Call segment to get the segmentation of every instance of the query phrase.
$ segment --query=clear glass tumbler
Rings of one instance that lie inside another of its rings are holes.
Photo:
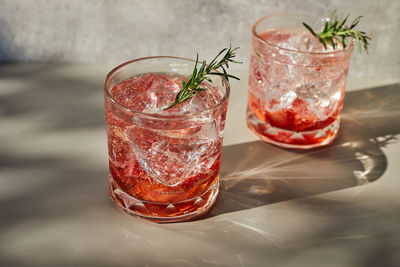
[[[339,46],[334,49],[330,46],[325,49],[318,39],[311,35],[301,23],[305,22],[317,31],[322,29],[327,18],[298,14],[281,14],[264,17],[255,22],[252,29],[252,45],[249,78],[247,120],[248,127],[263,140],[281,147],[307,149],[330,144],[337,134],[340,122],[340,112],[342,108],[346,85],[347,76],[354,43],[349,41],[347,47]]]
[[[128,213],[156,222],[169,222],[186,220],[206,212],[215,201],[219,188],[219,171],[221,158],[223,135],[230,88],[225,78],[218,76],[211,77],[212,82],[203,85],[207,90],[196,95],[191,99],[170,109],[166,109],[173,101],[181,88],[181,82],[192,73],[195,61],[174,57],[150,57],[130,61],[117,67],[109,73],[105,81],[105,99],[106,121],[109,161],[109,186],[112,200]]]

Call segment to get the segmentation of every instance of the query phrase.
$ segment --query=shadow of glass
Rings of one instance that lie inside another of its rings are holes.
[[[223,147],[223,160],[220,173],[221,181],[220,194],[214,206],[207,216],[211,217],[225,213],[248,209],[272,203],[324,193],[365,184],[379,179],[385,171],[387,166],[387,160],[381,148],[393,142],[398,142],[397,136],[400,132],[400,84],[374,88],[364,90],[349,92],[346,97],[342,118],[341,129],[338,137],[332,145],[322,148],[304,151],[282,149],[260,141],[251,142]]]

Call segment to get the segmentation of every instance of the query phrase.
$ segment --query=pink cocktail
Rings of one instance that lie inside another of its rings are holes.
[[[277,145],[290,148],[310,148],[328,144],[332,142],[338,132],[341,112],[345,92],[348,69],[353,48],[353,43],[345,48],[339,46],[334,50],[330,46],[325,50],[322,44],[303,27],[302,22],[306,22],[317,28],[322,27],[325,19],[309,16],[288,14],[265,17],[257,21],[253,26],[248,98],[247,122],[250,129],[265,141]]]
[[[174,100],[181,87],[182,81],[187,79],[193,68],[194,62],[180,58],[168,57],[153,57],[130,61],[114,69],[107,77],[105,84],[105,96],[106,120],[110,171],[109,175],[110,193],[113,200],[128,213],[158,222],[181,221],[197,216],[207,211],[216,199],[219,185],[218,174],[221,160],[222,142],[229,92],[229,87],[225,79],[218,76],[212,77],[212,83],[206,82],[201,86],[207,90],[196,95],[191,99],[170,109],[166,109]]]

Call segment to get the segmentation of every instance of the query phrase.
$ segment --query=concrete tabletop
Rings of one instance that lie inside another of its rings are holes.
[[[246,127],[245,114],[247,95],[247,70],[237,70],[235,74],[241,78],[241,82],[233,82],[224,142],[220,195],[208,215],[194,221],[159,225],[124,214],[109,199],[107,184],[108,170],[102,85],[106,74],[114,66],[104,65],[52,64],[0,64],[0,266],[297,266],[400,266],[400,81],[387,81],[349,80],[339,136],[331,146],[307,151],[286,150],[262,142]]]

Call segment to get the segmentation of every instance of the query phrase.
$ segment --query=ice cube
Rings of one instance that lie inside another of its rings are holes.
[[[223,97],[220,91],[219,91],[214,87],[209,84],[205,84],[201,87],[207,90],[199,93],[196,93],[193,97],[188,100],[181,103],[168,110],[162,112],[177,114],[197,113],[210,108],[214,106],[221,101],[222,97]],[[171,103],[173,102],[169,102],[168,105]]]
[[[148,100],[150,104],[142,112],[149,113],[164,113],[166,108],[172,103],[174,102],[176,96],[181,89],[180,84],[182,79],[178,79],[174,77],[170,77],[166,75],[158,75],[154,77],[151,86],[149,86],[145,93],[145,96]]]
[[[168,186],[174,186],[183,182],[188,178],[205,171],[203,168],[204,164],[213,163],[216,158],[214,155],[210,155],[210,153],[215,152],[216,142],[198,143],[195,137],[190,141],[183,139],[169,139],[164,136],[160,136],[152,145],[151,147],[145,147],[141,146],[141,142],[134,136],[134,152],[136,157],[147,174],[156,181]]]
[[[199,95],[201,94],[195,94],[192,98],[181,104],[179,108],[181,113],[195,113],[204,110],[208,108],[207,103],[205,103],[204,99]]]
[[[278,109],[282,109],[290,107],[295,99],[297,98],[297,94],[295,93],[296,92],[290,91],[288,92],[282,96],[281,97],[279,101],[280,102],[278,107],[276,108]]]
[[[115,100],[126,107],[140,112],[153,113],[160,113],[169,105],[173,102],[177,94],[180,90],[180,84],[183,78],[181,77],[175,77],[163,74],[154,74],[150,73],[144,75],[136,76],[126,80],[117,85],[112,88],[111,92]]]
[[[329,111],[333,108],[330,100],[329,95],[320,90],[316,89],[317,85],[310,83],[297,88],[296,90],[298,97],[304,100],[308,104],[310,111],[314,113],[320,120],[325,120],[331,115]]]

